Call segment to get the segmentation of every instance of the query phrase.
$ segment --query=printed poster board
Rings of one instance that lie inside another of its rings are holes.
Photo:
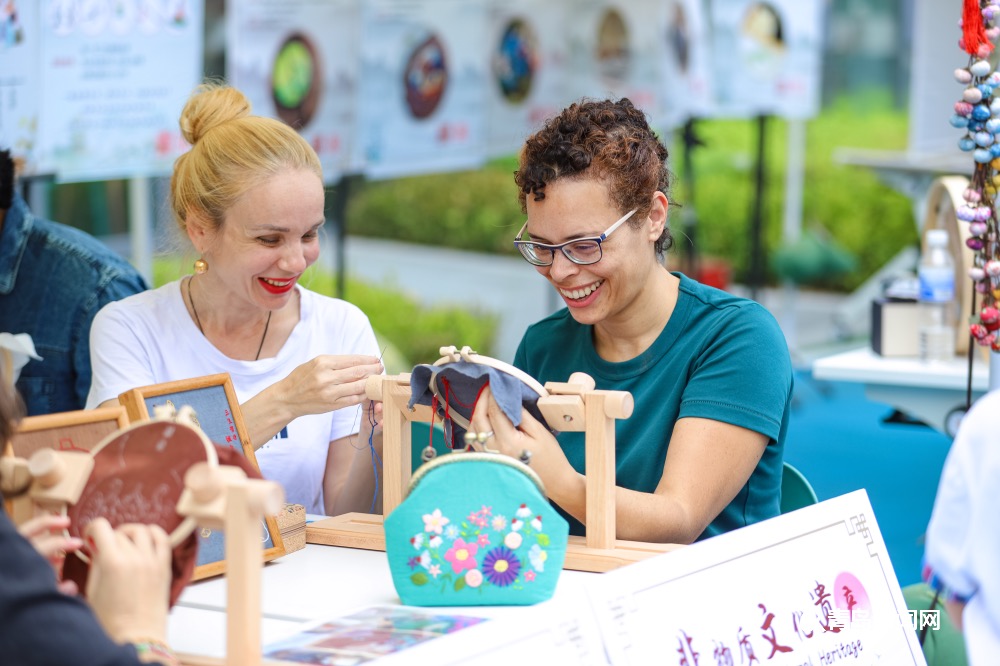
[[[819,111],[822,44],[821,22],[823,7],[819,0],[714,0],[711,4],[713,67],[712,79],[715,103],[714,114],[719,117],[747,117],[757,115],[771,115],[792,119],[809,119]]]
[[[830,663],[916,665],[926,664],[914,627],[922,622],[936,623],[933,615],[910,616],[866,493],[861,490],[607,573],[588,587],[612,664],[677,663],[765,663],[775,666]]]
[[[226,57],[228,81],[247,96],[255,114],[277,118],[296,128],[312,146],[320,158],[326,183],[334,183],[347,168],[355,123],[356,98],[359,93],[360,6],[358,0],[300,0],[294,3],[272,0],[244,0],[231,4],[226,15],[227,42]]]
[[[662,82],[662,37],[659,33],[660,22],[655,18],[661,14],[658,0],[635,0],[611,2],[604,0],[581,0],[570,5],[574,20],[561,28],[569,34],[570,94],[573,100],[585,97],[601,99],[627,97],[654,120],[659,115],[660,89]]]
[[[41,7],[41,92],[36,153],[39,173],[55,173],[59,180],[67,182],[169,174],[174,160],[188,148],[177,126],[182,106],[202,76],[204,10],[202,0],[173,0],[130,2],[94,2],[90,0],[45,0],[38,3]]]
[[[485,161],[486,83],[486,0],[369,0],[362,6],[361,85],[359,124],[360,139],[352,163],[368,177],[377,179],[424,173],[477,168]]]
[[[659,123],[666,128],[680,127],[691,117],[703,116],[709,113],[712,105],[712,91],[710,77],[710,38],[702,0],[667,0],[661,7],[661,24],[659,32],[661,43],[661,83],[659,87]]]
[[[489,36],[485,46],[489,51],[489,74],[487,82],[488,118],[487,152],[490,157],[516,154],[529,134],[540,129],[545,120],[555,115],[571,101],[567,84],[568,42],[566,29],[572,8],[566,3],[540,3],[529,0],[512,0],[504,3],[494,2],[490,8],[488,32]]]
[[[212,443],[241,451],[254,468],[259,468],[242,418],[236,393],[228,374],[223,373],[185,380],[181,380],[133,389],[119,395],[119,401],[126,409],[133,423],[147,420],[155,414],[155,407],[162,405],[172,405],[176,410],[188,404],[194,409],[196,423]],[[225,572],[225,537],[223,531],[200,528],[198,536],[198,555],[193,581]],[[261,542],[264,562],[286,554],[275,516],[266,516],[261,525]]]
[[[36,0],[7,0],[0,3],[0,149],[10,150],[14,156],[25,161],[23,173],[30,176],[36,168],[34,152],[37,138],[40,86],[40,3]]]

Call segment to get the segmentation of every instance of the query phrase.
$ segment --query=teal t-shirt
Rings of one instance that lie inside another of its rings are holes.
[[[641,492],[653,492],[659,483],[671,434],[676,420],[686,417],[706,418],[737,425],[766,435],[770,440],[756,469],[732,502],[712,521],[699,540],[779,515],[784,436],[787,429],[792,383],[792,368],[786,341],[774,317],[758,303],[701,284],[681,274],[673,273],[680,278],[678,301],[669,321],[652,345],[636,358],[623,362],[609,362],[598,356],[592,341],[592,326],[577,323],[566,308],[529,327],[515,355],[514,364],[543,383],[548,381],[565,382],[574,371],[592,375],[598,389],[630,391],[635,405],[632,417],[616,422],[616,485]],[[558,440],[575,470],[585,472],[584,434],[580,432],[559,433]],[[583,534],[583,524],[564,513],[571,525],[571,534]]]

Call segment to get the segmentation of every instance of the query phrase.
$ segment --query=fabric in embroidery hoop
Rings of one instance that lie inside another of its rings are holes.
[[[195,521],[177,514],[176,505],[184,488],[184,474],[194,463],[205,462],[214,467],[220,463],[217,449],[197,427],[186,422],[183,407],[177,421],[167,418],[140,423],[112,434],[90,451],[95,465],[78,501],[66,509],[70,520],[69,535],[79,537],[91,520],[102,516],[114,527],[129,523],[157,524],[168,533],[173,550],[172,565],[171,606],[193,574],[197,558],[197,540],[194,534]],[[62,578],[76,582],[81,593],[85,593],[89,567],[89,552],[86,545],[79,551],[66,557]]]
[[[408,405],[411,409],[416,404],[431,406],[437,416],[443,420],[445,440],[451,448],[464,445],[463,440],[482,390],[488,385],[496,402],[515,427],[521,424],[522,406],[537,420],[549,427],[537,404],[539,398],[549,396],[548,391],[536,380],[517,368],[487,356],[480,355],[467,346],[458,351],[454,346],[441,349],[443,356],[433,364],[417,365],[410,374],[411,396]]]

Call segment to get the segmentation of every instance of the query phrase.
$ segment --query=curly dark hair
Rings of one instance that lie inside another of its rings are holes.
[[[561,178],[595,178],[605,182],[613,202],[621,212],[637,209],[637,213],[628,223],[637,227],[650,210],[652,193],[661,191],[669,198],[669,189],[672,178],[666,166],[668,151],[649,126],[646,116],[627,97],[619,100],[584,100],[572,104],[556,116],[547,120],[543,128],[527,139],[519,157],[519,167],[515,174],[522,212],[527,212],[526,201],[529,194],[538,202],[544,199],[546,185]],[[653,246],[659,258],[672,246],[674,240],[667,226]]]

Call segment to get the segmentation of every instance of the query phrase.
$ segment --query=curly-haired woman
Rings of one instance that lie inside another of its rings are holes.
[[[771,314],[757,303],[711,288],[664,266],[664,252],[673,244],[668,225],[670,175],[666,166],[667,152],[640,110],[624,99],[575,103],[550,120],[524,143],[515,177],[526,222],[514,241],[524,257],[555,288],[567,307],[528,328],[513,363],[541,381],[564,381],[575,371],[594,377],[598,389],[630,391],[636,404],[632,417],[616,424],[617,538],[651,542],[689,543],[778,515],[783,454],[792,385],[791,364],[785,338]],[[530,451],[530,464],[541,476],[551,500],[569,517],[573,532],[581,535],[586,514],[583,433],[562,433],[555,437],[528,414],[516,430],[490,400],[488,409],[478,409],[472,429],[495,433],[490,445],[516,457]]]

